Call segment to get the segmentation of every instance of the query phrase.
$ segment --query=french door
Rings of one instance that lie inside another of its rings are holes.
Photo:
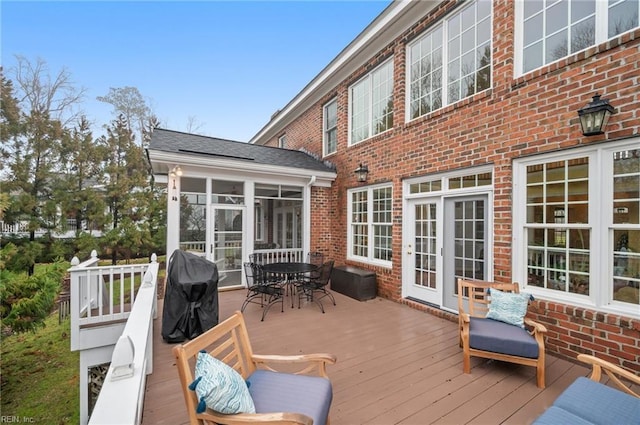
[[[489,273],[490,237],[488,230],[489,218],[488,194],[454,197],[441,197],[410,200],[407,205],[403,247],[405,252],[403,256],[403,292],[405,296],[440,307],[457,311],[457,291],[456,284],[458,276],[470,279],[485,280]]]
[[[444,224],[443,265],[443,307],[457,311],[457,278],[463,278],[473,280],[485,280],[488,275],[488,264],[485,256],[488,251],[488,200],[486,195],[480,195],[446,199],[444,203],[444,214],[446,218]]]

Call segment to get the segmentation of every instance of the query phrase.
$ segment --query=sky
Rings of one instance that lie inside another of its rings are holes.
[[[275,111],[282,108],[297,94],[390,4],[390,0],[330,1],[120,1],[14,1],[0,0],[1,59],[5,74],[9,79],[18,54],[35,64],[39,58],[47,64],[49,73],[53,78],[65,68],[76,87],[87,90],[80,108],[94,124],[94,136],[104,135],[104,126],[114,118],[111,105],[97,101],[95,97],[108,95],[110,88],[137,87],[165,129],[188,131],[190,121],[193,132],[209,136],[247,142],[264,126]]]

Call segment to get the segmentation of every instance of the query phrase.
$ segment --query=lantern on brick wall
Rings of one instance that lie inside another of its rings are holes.
[[[366,182],[367,180],[368,173],[369,171],[367,166],[360,163],[358,168],[354,171],[357,177],[357,181],[360,182]]]
[[[604,133],[604,129],[609,119],[610,115],[614,112],[614,108],[609,103],[609,99],[601,99],[600,95],[596,94],[591,102],[579,110],[578,111],[582,132],[584,136],[598,135]]]

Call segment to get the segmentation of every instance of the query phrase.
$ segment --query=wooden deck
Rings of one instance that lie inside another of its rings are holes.
[[[316,304],[306,304],[300,309],[285,305],[283,314],[277,305],[272,308],[264,322],[260,321],[261,307],[251,304],[244,313],[255,353],[265,354],[293,354],[319,352],[330,352],[337,356],[338,362],[327,370],[333,383],[334,395],[330,416],[332,425],[373,424],[528,424],[541,414],[576,377],[588,375],[588,368],[547,355],[546,390],[536,388],[534,368],[480,359],[472,359],[472,374],[462,374],[462,351],[458,345],[457,324],[382,298],[360,302],[334,292],[338,304],[334,308],[326,297],[323,302],[327,314],[322,314]],[[148,377],[142,424],[187,424],[184,400],[178,382],[178,374],[171,352],[172,345],[165,343],[160,336],[161,316],[155,322],[154,345],[154,373]],[[220,321],[240,307],[246,291],[220,292]]]

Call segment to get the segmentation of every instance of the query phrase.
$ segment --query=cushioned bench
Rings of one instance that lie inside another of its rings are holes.
[[[577,378],[533,424],[540,425],[547,425],[568,424],[575,425],[598,424],[605,425],[614,424],[619,425],[640,424],[640,395],[633,391],[624,381],[640,386],[640,377],[624,369],[596,357],[580,354],[577,359],[594,366],[590,378],[582,377]],[[599,382],[602,375],[603,370],[618,388],[605,385]]]
[[[544,412],[533,424],[546,425],[569,424],[575,425],[588,424],[615,424],[619,425],[640,423],[640,399],[585,377],[579,377],[558,397],[551,407]]]

